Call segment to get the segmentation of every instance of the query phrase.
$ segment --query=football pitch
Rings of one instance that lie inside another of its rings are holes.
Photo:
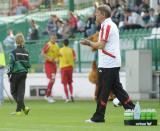
[[[0,131],[160,131],[160,104],[158,100],[140,101],[141,108],[154,108],[157,110],[158,120],[158,125],[156,126],[124,126],[123,120],[124,121],[123,115],[124,111],[125,110],[121,107],[113,107],[112,102],[108,102],[106,113],[106,122],[104,123],[85,123],[84,120],[89,119],[94,111],[95,111],[96,103],[93,101],[76,101],[73,103],[64,103],[64,101],[58,100],[57,99],[56,103],[50,104],[43,100],[27,100],[25,104],[31,108],[28,117],[23,114],[20,116],[13,116],[9,115],[9,113],[14,111],[16,104],[12,104],[7,101],[1,106],[0,107]]]

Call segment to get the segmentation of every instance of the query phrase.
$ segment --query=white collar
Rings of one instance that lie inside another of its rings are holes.
[[[111,21],[111,20],[110,16],[109,18],[106,18],[101,24],[101,28],[104,24],[105,23],[109,21]]]

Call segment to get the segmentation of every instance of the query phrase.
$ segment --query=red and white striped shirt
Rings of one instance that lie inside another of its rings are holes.
[[[99,34],[99,41],[105,41],[105,45],[104,49],[99,49],[98,52],[98,67],[101,68],[109,68],[120,67],[121,65],[120,47],[119,38],[119,31],[116,25],[111,19],[112,18],[109,18],[105,19],[101,25],[101,28]]]

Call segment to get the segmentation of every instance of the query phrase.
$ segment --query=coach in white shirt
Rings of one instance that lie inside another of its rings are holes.
[[[119,78],[119,72],[121,64],[120,48],[119,39],[119,31],[115,23],[114,24],[110,17],[111,15],[111,10],[109,6],[105,5],[102,5],[97,8],[96,15],[96,21],[101,24],[101,28],[99,34],[99,38],[98,42],[92,42],[88,40],[84,39],[80,42],[81,44],[90,46],[90,47],[98,49],[98,82],[99,90],[97,98],[97,106],[96,111],[91,118],[91,119],[85,121],[88,122],[105,122],[105,112],[108,99],[110,91],[112,91],[116,96],[122,104],[125,109],[134,109],[135,106],[130,99],[128,94],[127,93],[123,88]]]

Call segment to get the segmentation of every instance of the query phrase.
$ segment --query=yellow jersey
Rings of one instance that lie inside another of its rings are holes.
[[[73,67],[74,66],[74,62],[76,55],[75,57],[75,53],[73,49],[69,47],[65,46],[61,48],[60,51],[61,56],[59,58],[59,64],[60,68],[69,67]]]
[[[0,46],[0,66],[5,66],[6,64],[5,60],[5,56],[1,43]]]
[[[5,66],[6,65],[5,61],[5,57],[4,53],[0,53],[0,66]]]
[[[43,48],[42,51],[45,55],[56,60],[58,60],[59,56],[59,47],[56,42],[55,44],[54,42],[54,44],[49,41]]]

